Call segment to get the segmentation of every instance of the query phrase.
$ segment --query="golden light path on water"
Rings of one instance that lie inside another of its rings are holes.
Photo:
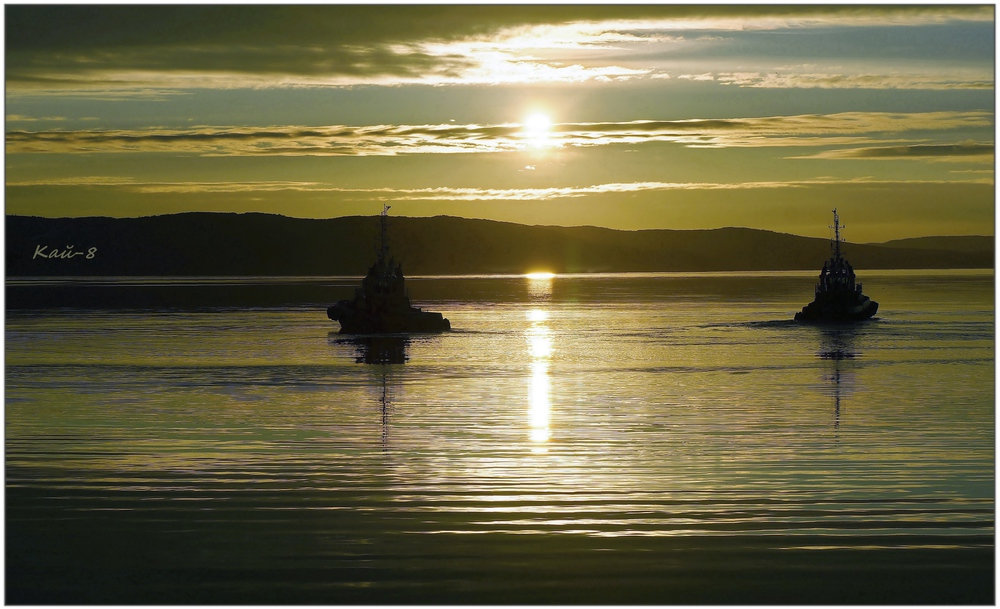
[[[551,416],[551,383],[549,377],[549,366],[553,351],[552,331],[547,324],[550,314],[542,307],[551,297],[554,273],[538,272],[526,275],[529,293],[536,306],[527,312],[526,317],[530,324],[525,334],[531,359],[531,375],[529,379],[529,416],[530,438],[533,445],[532,453],[545,453],[548,449],[546,445],[551,436],[550,422]]]

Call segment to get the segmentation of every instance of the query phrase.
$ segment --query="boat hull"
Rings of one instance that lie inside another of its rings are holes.
[[[865,296],[858,298],[818,298],[804,307],[801,311],[795,314],[794,320],[802,322],[825,323],[847,323],[863,321],[868,319],[875,315],[878,309],[878,303]]]
[[[416,307],[410,307],[394,311],[381,311],[376,315],[357,307],[354,301],[342,300],[326,309],[329,318],[340,323],[342,334],[379,334],[443,332],[451,329],[449,320],[440,313],[424,311]]]

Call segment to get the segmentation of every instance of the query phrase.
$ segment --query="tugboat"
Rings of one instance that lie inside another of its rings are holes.
[[[400,265],[390,256],[387,234],[387,216],[390,206],[385,205],[380,218],[380,244],[377,259],[368,271],[352,300],[341,300],[327,308],[328,318],[340,322],[342,334],[386,334],[420,332],[441,332],[450,330],[450,322],[440,313],[425,311],[411,305],[405,289],[404,278]]]
[[[840,248],[841,243],[839,217],[836,209],[834,209],[834,237],[831,247],[833,251],[831,258],[826,262],[819,276],[819,281],[815,289],[815,299],[794,316],[794,321],[839,323],[862,321],[871,317],[877,312],[878,304],[862,293],[862,284],[857,282],[853,268],[841,255]]]

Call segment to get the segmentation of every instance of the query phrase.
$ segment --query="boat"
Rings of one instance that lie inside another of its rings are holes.
[[[405,286],[405,280],[400,264],[390,255],[387,228],[387,217],[390,206],[385,205],[380,218],[380,240],[377,258],[356,290],[353,299],[339,301],[326,309],[329,319],[340,322],[342,334],[383,334],[441,332],[451,330],[450,322],[441,313],[425,311],[411,305]]]
[[[838,212],[834,208],[834,236],[831,243],[832,255],[823,265],[815,291],[815,299],[794,316],[795,321],[808,322],[831,323],[858,322],[871,318],[878,311],[878,303],[862,293],[862,283],[857,281],[853,267],[842,255],[840,246],[841,242],[839,218]]]

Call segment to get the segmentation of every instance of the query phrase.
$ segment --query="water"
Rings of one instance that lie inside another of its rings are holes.
[[[352,292],[350,279],[204,279],[8,280],[8,307],[36,307],[47,300],[72,307],[8,309],[6,329],[7,602],[266,603],[992,603],[994,562],[994,274],[971,272],[863,272],[867,293],[882,304],[876,320],[846,329],[802,326],[787,321],[810,297],[813,273],[573,276],[531,280],[519,277],[422,278],[407,282],[416,304],[446,314],[455,331],[379,341],[349,340],[324,316],[325,305]]]

